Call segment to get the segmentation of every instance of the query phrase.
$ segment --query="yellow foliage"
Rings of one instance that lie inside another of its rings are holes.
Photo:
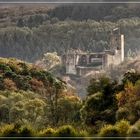
[[[7,98],[5,96],[1,95],[0,96],[0,104],[1,104],[6,101]]]
[[[136,101],[137,99],[138,101],[139,96],[137,96],[137,90],[139,86],[140,88],[140,86],[136,85],[138,86],[132,84],[131,82],[127,82],[124,88],[124,91],[122,91],[117,94],[116,93],[116,98],[118,102],[118,106],[121,106],[127,103],[132,103]]]
[[[120,121],[115,124],[115,126],[119,131],[121,135],[122,136],[126,136],[128,131],[130,128],[130,123],[129,122],[125,120],[122,120]]]
[[[99,133],[99,136],[104,137],[113,137],[114,135],[114,138],[117,134],[118,136],[118,131],[115,126],[111,125],[104,125],[101,129]]]
[[[13,125],[15,124],[7,124],[5,125],[0,127],[0,135],[3,136],[7,135],[10,131],[13,131],[15,126]]]

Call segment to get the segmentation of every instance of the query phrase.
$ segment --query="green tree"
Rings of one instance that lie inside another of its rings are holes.
[[[25,25],[24,20],[21,18],[19,18],[17,22],[17,26],[20,27],[24,27]]]
[[[57,109],[59,110],[56,115],[57,115],[59,119],[59,123],[64,124],[76,122],[78,123],[80,120],[80,109],[82,104],[80,99],[78,97],[72,96],[63,96],[65,97],[60,97],[58,100],[58,105]]]
[[[134,85],[135,83],[135,82],[139,80],[140,78],[140,74],[133,69],[130,70],[125,73],[122,81],[124,85],[128,82],[128,81],[133,83]]]
[[[2,104],[0,107],[0,117],[1,115],[0,120],[1,122],[8,123],[10,119],[9,117],[10,117],[9,113],[10,111],[9,106],[5,104]]]
[[[117,103],[115,97],[116,85],[117,83],[113,81],[112,82],[109,78],[103,77],[99,78],[101,79],[95,80],[96,79],[91,80],[90,84],[87,89],[89,94],[87,99],[85,101],[82,109],[81,110],[81,115],[85,123],[89,125],[95,125],[97,121],[103,121],[111,123],[115,122],[115,112],[117,109]]]

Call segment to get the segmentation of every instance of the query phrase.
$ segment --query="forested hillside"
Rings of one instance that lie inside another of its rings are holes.
[[[108,48],[109,35],[111,30],[116,27],[120,27],[121,31],[125,36],[125,56],[130,48],[134,52],[138,52],[139,45],[140,41],[139,34],[140,26],[139,10],[139,6],[133,5],[121,4],[108,4],[96,4],[85,5],[81,5],[75,5],[51,6],[51,8],[48,6],[34,6],[33,8],[29,9],[30,6],[20,6],[14,9],[7,8],[4,15],[4,11],[0,12],[2,16],[0,19],[1,23],[0,34],[0,56],[5,57],[15,57],[30,62],[34,62],[42,57],[44,53],[48,52],[52,52],[56,51],[60,55],[64,53],[71,48],[76,49],[80,49],[84,51],[101,51]]]
[[[106,48],[108,48],[109,31],[110,31],[117,26],[121,26],[121,32],[125,34],[125,51],[127,52],[130,47],[133,51],[134,51],[139,48],[139,41],[140,43],[139,34],[140,21],[139,17],[134,19],[122,19],[115,23],[111,22],[104,22],[102,21],[98,22],[91,20],[79,22],[75,21],[64,21],[60,22],[56,21],[53,24],[49,23],[51,22],[45,23],[37,28],[35,27],[31,29],[27,27],[13,27],[1,28],[0,35],[1,42],[0,43],[0,56],[5,57],[14,57],[31,62],[33,62],[43,56],[44,53],[48,52],[52,52],[56,51],[59,55],[63,54],[67,50],[71,48],[76,49],[80,49],[84,51],[101,51]]]
[[[140,12],[139,5],[134,4],[122,3],[96,3],[94,4],[70,4],[59,6],[58,5],[55,9],[49,10],[48,15],[49,13],[50,17],[56,17],[60,20],[70,19],[74,20],[78,20],[78,21],[91,19],[100,21],[101,20],[117,21],[118,20],[122,18],[140,17],[139,12]]]
[[[0,114],[1,116],[0,121],[0,125],[1,125],[5,123],[14,123],[14,124],[18,123],[22,125],[29,123],[38,129],[44,128],[46,124],[49,125],[53,125],[54,127],[54,123],[58,123],[65,119],[65,123],[68,121],[67,118],[62,118],[68,116],[63,116],[63,112],[65,108],[65,104],[62,103],[68,101],[68,105],[69,104],[73,103],[73,107],[75,106],[75,109],[79,108],[81,100],[72,92],[71,91],[67,84],[60,79],[55,77],[50,73],[49,73],[38,67],[31,64],[26,63],[22,61],[14,59],[8,59],[0,58]],[[71,118],[72,117],[74,117],[75,113],[71,114]],[[71,109],[71,113],[72,113],[72,112],[74,108],[72,108]],[[69,115],[70,111],[69,114],[67,111],[67,115]],[[59,113],[58,111],[59,108]]]
[[[0,116],[1,114],[0,123],[0,136],[15,136],[21,137],[26,136],[30,137],[34,136],[47,137],[110,137],[118,137],[139,136],[139,116],[140,118],[139,109],[139,104],[140,73],[133,71],[129,71],[124,74],[120,84],[119,83],[105,76],[102,76],[97,79],[91,78],[90,82],[87,88],[88,95],[83,101],[68,90],[65,82],[53,76],[49,73],[31,64],[28,64],[22,61],[14,59],[8,59],[0,58]]]
[[[16,136],[21,137],[25,136],[54,137],[83,137],[101,137],[127,137],[135,137],[140,136],[140,85],[139,58],[132,60],[136,55],[139,55],[140,35],[140,14],[139,4],[126,4],[128,3],[108,4],[103,3],[97,4],[75,4],[63,4],[19,5],[14,6],[9,4],[0,6],[0,136]],[[90,52],[100,52],[109,48],[110,33],[116,27],[120,27],[120,32],[125,35],[125,57],[129,57],[120,65],[107,70],[103,73],[98,73],[95,75],[84,75],[82,78],[75,75],[63,75],[65,71],[61,61],[61,55],[72,49]],[[70,85],[60,79],[63,78],[73,85],[77,85],[80,93],[76,93],[76,90]],[[85,93],[84,99],[77,96]],[[61,78],[55,76],[57,75],[61,76]]]

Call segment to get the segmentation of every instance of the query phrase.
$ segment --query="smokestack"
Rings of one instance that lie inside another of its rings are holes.
[[[123,63],[124,59],[124,35],[121,35],[121,60]]]

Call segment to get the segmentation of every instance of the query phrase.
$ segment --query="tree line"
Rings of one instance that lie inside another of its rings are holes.
[[[140,43],[139,34],[139,30],[140,20],[139,18],[135,18],[133,19],[122,19],[115,23],[113,22],[106,21],[102,21],[98,22],[93,20],[84,21],[80,22],[76,21],[63,21],[53,20],[53,23],[49,21],[50,22],[46,22],[38,27],[28,28],[30,27],[19,27],[9,26],[5,28],[1,28],[0,31],[0,56],[5,57],[13,57],[30,62],[34,62],[42,57],[44,53],[51,52],[57,52],[59,56],[60,55],[63,54],[68,51],[66,50],[73,49],[81,49],[82,51],[99,52],[109,48],[109,43],[110,31],[116,27],[120,27],[121,31],[125,36],[125,55],[130,48],[133,52],[134,51],[139,48],[139,41]]]
[[[56,8],[48,10],[48,14],[52,19],[52,17],[56,17],[60,20],[67,20],[65,19],[77,20],[79,21],[91,19],[99,21],[102,20],[112,21],[116,21],[123,18],[139,17],[139,6],[137,5],[133,6],[133,5],[125,3],[95,3],[93,4],[70,4],[72,5],[68,4],[57,6]]]

